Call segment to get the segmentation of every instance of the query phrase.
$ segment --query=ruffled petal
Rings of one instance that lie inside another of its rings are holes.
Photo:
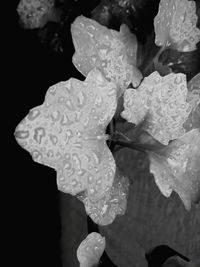
[[[99,263],[100,258],[102,255],[105,249],[106,244],[105,240],[106,239],[99,234],[100,233],[92,232],[82,241],[77,250],[77,257],[80,264],[80,267],[91,267]]]
[[[104,76],[110,81],[115,82],[122,91],[132,82],[134,86],[138,86],[142,78],[142,75],[136,67],[137,43],[136,37],[131,33],[126,25],[121,25],[120,32],[106,28],[95,21],[82,16],[78,16],[71,26],[72,37],[75,48],[75,53],[73,57],[73,63],[78,70],[84,75],[86,76],[91,69],[95,67],[101,70]]]
[[[158,13],[154,19],[154,25],[156,37],[155,38],[155,42],[157,46],[174,45],[178,51],[183,52],[187,52],[196,50],[196,45],[200,40],[200,30],[196,26],[197,21],[198,17],[196,13],[196,5],[195,1],[181,0],[175,0],[177,1],[169,0],[161,0],[159,4],[159,8]]]
[[[110,188],[113,182],[116,168],[115,162],[111,152],[108,148],[106,142],[107,137],[104,133],[108,124],[114,115],[117,106],[116,85],[106,80],[102,75],[100,71],[93,69],[88,75],[84,82],[72,78],[67,81],[59,83],[49,88],[45,97],[44,104],[33,109],[29,113],[21,123],[17,127],[15,133],[16,139],[20,145],[30,153],[35,161],[53,168],[57,171],[57,181],[58,187],[61,191],[75,195],[80,192],[87,189],[91,198],[98,199],[104,195],[106,189]]]
[[[158,141],[167,146],[170,140],[173,140],[184,134],[183,124],[188,117],[190,111],[189,104],[186,102],[187,94],[186,75],[180,73],[176,74],[172,73],[163,77],[160,76],[158,72],[154,71],[152,74],[145,78],[137,90],[131,89],[127,89],[124,94],[124,110],[121,114],[121,116],[131,123],[138,124],[148,115],[147,122],[144,129]]]
[[[188,211],[191,207],[191,203],[198,203],[200,200],[200,133],[199,129],[193,129],[182,136],[178,139],[172,142],[165,148],[159,151],[149,153],[150,165],[150,172],[154,175],[155,181],[164,196],[169,197],[172,191],[174,191],[179,195]]]

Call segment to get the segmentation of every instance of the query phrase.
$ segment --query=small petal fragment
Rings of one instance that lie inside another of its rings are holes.
[[[200,30],[196,26],[197,21],[198,17],[196,13],[196,5],[195,1],[181,0],[161,0],[159,6],[159,10],[157,15],[154,19],[154,26],[156,35],[155,40],[156,45],[160,46],[171,45],[175,45],[176,49],[181,52],[187,52],[192,51],[196,49],[196,45],[200,40]]]
[[[116,83],[122,90],[127,88],[128,85],[132,82],[134,86],[138,86],[142,78],[142,75],[136,67],[137,43],[135,36],[131,34],[127,26],[122,24],[119,32],[109,29],[95,21],[82,16],[78,16],[71,26],[72,37],[75,48],[75,53],[73,57],[73,63],[78,70],[84,75],[86,76],[90,70],[95,67],[101,70],[103,74],[108,80]]]
[[[78,260],[80,263],[80,267],[91,267],[99,263],[99,261],[105,249],[106,244],[105,240],[106,239],[99,234],[100,233],[92,232],[82,241],[77,250],[77,256]]]
[[[149,152],[150,166],[150,172],[154,175],[155,181],[164,196],[169,197],[172,191],[175,191],[180,197],[184,204],[186,209],[189,210],[192,203],[198,203],[200,200],[200,133],[199,129],[193,129],[182,136],[178,139],[171,142],[167,147],[160,150],[156,152]]]
[[[114,159],[106,143],[107,137],[104,132],[106,127],[114,115],[117,106],[116,85],[106,80],[102,75],[100,71],[93,69],[88,75],[84,82],[72,78],[65,82],[61,82],[49,88],[46,94],[44,104],[31,110],[22,122],[16,127],[15,136],[18,143],[30,153],[35,161],[53,168],[57,171],[57,182],[59,190],[74,195],[87,189],[91,198],[98,199],[105,195],[105,190],[111,187],[113,182],[116,168]],[[111,175],[106,176],[107,172]]]
[[[107,225],[111,224],[113,222],[117,215],[124,215],[127,205],[128,190],[129,186],[129,181],[127,177],[121,175],[117,169],[113,185],[100,200],[96,201],[91,200],[87,195],[82,195],[78,197],[84,204],[85,206],[86,212],[96,224],[104,226]]]
[[[183,124],[188,117],[190,110],[189,105],[186,101],[187,95],[186,76],[180,73],[176,74],[172,73],[163,77],[160,76],[158,72],[154,71],[152,74],[145,78],[137,90],[131,89],[127,89],[124,94],[124,110],[121,114],[121,116],[131,123],[138,124],[148,115],[148,119],[144,129],[161,143],[167,145],[171,139],[173,140],[184,134]]]
[[[56,14],[56,12],[54,8],[54,4],[55,0],[21,0],[17,8],[17,11],[20,17],[20,19],[24,27],[29,29],[33,29],[43,27],[48,21],[53,20],[53,21],[57,19]]]

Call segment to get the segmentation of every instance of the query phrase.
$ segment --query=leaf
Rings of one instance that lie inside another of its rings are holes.
[[[72,37],[75,48],[75,53],[72,61],[75,66],[82,74],[86,76],[90,70],[96,67],[101,71],[107,80],[117,83],[121,95],[131,82],[132,82],[134,86],[138,86],[142,78],[142,75],[136,67],[137,43],[136,37],[131,33],[126,25],[121,25],[120,32],[106,28],[95,21],[82,16],[78,16],[71,26]]]
[[[105,129],[114,115],[117,106],[116,91],[116,85],[108,81],[104,78],[99,70],[93,69],[88,75],[84,82],[72,78],[67,81],[59,83],[49,88],[45,97],[44,104],[33,109],[29,113],[21,123],[16,128],[15,135],[17,142],[32,155],[34,161],[54,168],[57,172],[57,182],[59,190],[74,195],[86,189],[91,198],[98,199],[105,195],[105,190],[111,187],[113,183],[116,167],[114,159],[106,143],[107,135],[105,135]]]
[[[150,166],[150,172],[154,175],[155,181],[160,190],[164,196],[169,197],[174,190],[180,197],[184,204],[186,209],[189,210],[192,203],[198,203],[200,200],[200,137],[200,133],[199,129],[193,129],[182,136],[178,139],[173,141],[166,147],[155,152],[149,152]]]
[[[124,110],[121,114],[122,117],[128,121],[137,125],[146,117],[148,117],[147,121],[143,129],[147,131],[154,138],[162,144],[167,145],[169,141],[177,138],[184,133],[183,123],[187,120],[190,110],[189,105],[186,101],[187,95],[186,75],[180,73],[176,74],[172,73],[161,78],[157,70],[147,77],[145,77],[138,89],[127,89],[124,94]]]
[[[86,212],[96,224],[104,226],[107,225],[111,224],[113,222],[117,215],[124,215],[127,205],[128,190],[129,186],[129,182],[128,178],[120,174],[118,169],[117,169],[112,187],[108,190],[102,198],[96,201],[94,201],[87,195],[88,194],[77,197],[84,203],[86,211]]]
[[[166,46],[171,45],[175,47],[178,51],[183,52],[188,52],[196,50],[196,45],[200,40],[200,30],[196,26],[198,18],[196,14],[196,5],[195,1],[181,0],[161,0],[159,6],[158,13],[154,19],[154,25],[156,37],[155,38],[155,42],[157,46]]]
[[[92,232],[82,241],[77,250],[77,257],[80,264],[80,267],[91,267],[99,263],[100,258],[102,255],[105,249],[106,244],[105,240],[106,239],[99,234],[100,233]]]

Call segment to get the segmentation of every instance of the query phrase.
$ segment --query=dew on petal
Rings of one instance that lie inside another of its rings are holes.
[[[190,210],[192,204],[198,203],[200,200],[200,149],[199,151],[200,143],[200,133],[199,129],[194,129],[184,134],[184,135],[179,138],[173,141],[166,147],[156,152],[149,152],[150,166],[150,172],[154,175],[155,181],[160,190],[164,196],[169,197],[174,190],[178,194],[187,210]]]
[[[166,145],[172,140],[176,139],[184,133],[183,123],[187,120],[190,112],[189,109],[189,105],[186,100],[187,100],[187,92],[188,92],[186,84],[185,75],[183,74],[170,74],[165,76],[161,78],[157,72],[155,72],[150,75],[146,77],[137,90],[131,89],[127,89],[124,95],[124,111],[120,114],[124,119],[137,125],[148,115],[148,119],[144,128],[150,135],[160,142]],[[149,85],[154,90],[149,95]]]
[[[73,57],[73,63],[78,70],[85,76],[95,67],[101,70],[104,76],[110,81],[116,83],[120,91],[119,95],[124,91],[131,82],[136,86],[138,86],[143,76],[137,68],[137,39],[130,31],[126,25],[121,25],[119,32],[109,29],[93,20],[80,15],[75,20],[71,26],[72,39],[75,47],[75,53]],[[91,35],[91,29],[93,30]]]
[[[77,250],[77,257],[80,264],[80,266],[89,267],[91,267],[99,263],[100,258],[102,255],[105,249],[106,244],[105,240],[106,239],[99,234],[100,233],[92,232],[82,241]]]

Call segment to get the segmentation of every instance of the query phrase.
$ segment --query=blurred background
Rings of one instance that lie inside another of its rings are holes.
[[[26,115],[31,108],[42,104],[48,87],[58,82],[74,77],[83,80],[83,76],[76,70],[71,61],[74,50],[71,37],[70,26],[74,19],[81,14],[94,19],[109,28],[119,30],[121,23],[126,23],[138,39],[138,64],[143,74],[148,76],[156,67],[150,64],[158,49],[154,43],[153,19],[157,13],[159,1],[153,0],[75,0],[55,0],[52,13],[43,19],[35,28],[31,28],[22,21],[17,10],[20,1],[12,1],[12,27],[10,55],[11,59],[9,64],[12,74],[9,78],[12,85],[9,92],[12,96],[8,124],[10,129],[11,154],[14,166],[9,168],[9,176],[12,180],[12,190],[11,213],[12,230],[16,236],[12,241],[12,245],[17,251],[15,259],[22,266],[38,266],[75,267],[79,266],[76,256],[76,250],[79,244],[87,236],[87,220],[83,204],[78,200],[57,190],[56,181],[56,174],[54,170],[33,162],[30,155],[17,144],[13,135],[16,126]],[[159,245],[166,245],[190,259],[197,259],[200,254],[200,206],[193,207],[190,213],[186,211],[177,195],[173,193],[169,200],[162,196],[148,170],[149,166],[148,158],[139,152],[123,149],[115,154],[116,163],[130,179],[131,184],[126,215],[117,218],[113,224],[105,227],[100,227],[100,231],[106,238],[106,252],[114,263],[119,267],[144,267],[149,265],[144,255]],[[185,53],[169,50],[160,55],[159,66],[161,73],[166,74],[172,71],[185,73],[189,81],[200,69],[200,52],[199,46],[195,52]],[[197,1],[198,13],[199,15],[199,2]]]

